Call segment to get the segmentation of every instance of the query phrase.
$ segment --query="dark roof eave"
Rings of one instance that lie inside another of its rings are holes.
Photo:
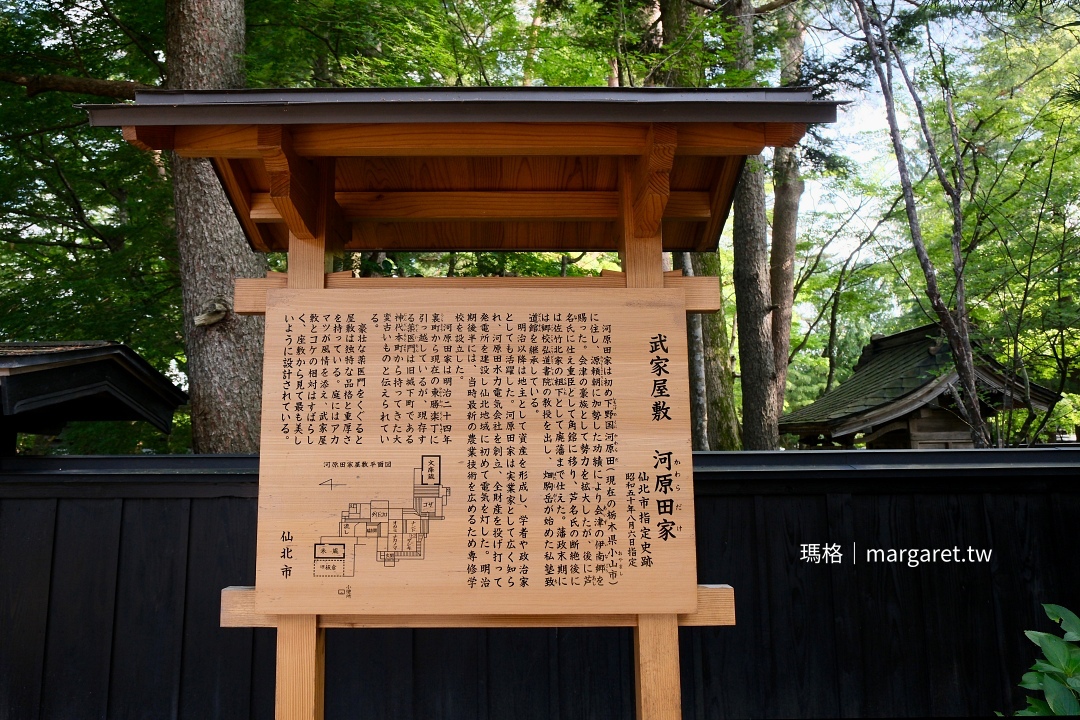
[[[240,91],[141,91],[133,104],[77,105],[89,113],[92,126],[206,125],[211,124],[317,124],[509,122],[767,122],[822,123],[835,122],[840,101],[814,99],[810,91],[799,89],[752,89],[724,90],[555,88],[443,89],[383,89]]]
[[[0,366],[10,373],[17,374],[81,364],[105,361],[117,362],[146,387],[174,406],[182,405],[188,401],[188,394],[178,388],[161,373],[150,365],[143,357],[125,345],[112,343],[87,344],[56,351],[31,354],[0,356]]]

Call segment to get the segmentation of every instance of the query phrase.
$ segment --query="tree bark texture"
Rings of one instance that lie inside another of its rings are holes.
[[[734,393],[734,377],[731,356],[730,338],[722,300],[720,310],[716,313],[700,315],[702,330],[707,401],[708,436],[709,448],[713,450],[736,451],[742,449],[741,432]],[[692,259],[695,275],[715,277],[722,289],[723,267],[718,253],[694,253]]]
[[[734,196],[733,213],[734,284],[737,309],[738,340],[742,383],[743,447],[748,450],[771,450],[779,447],[775,398],[776,370],[772,345],[772,296],[770,284],[763,164],[760,156],[748,156]],[[754,47],[754,8],[748,0],[730,0],[723,8],[738,30],[736,53],[736,65],[739,70],[751,71],[755,68]]]
[[[778,418],[783,414],[789,356],[794,286],[794,264],[797,235],[797,222],[800,200],[805,186],[800,173],[798,152],[795,148],[779,147],[774,150],[773,171],[774,195],[772,240],[770,259],[770,279],[773,310],[772,325],[772,344],[776,375],[773,388],[773,400]],[[793,86],[799,83],[802,62],[804,25],[791,5],[779,12],[778,24],[785,34],[780,47],[781,72],[780,79],[782,86]]]
[[[258,452],[260,431],[263,319],[238,316],[229,311],[222,321],[197,327],[194,319],[218,299],[225,299],[230,308],[235,277],[264,277],[267,267],[266,258],[250,249],[209,161],[172,156],[177,241],[182,291],[194,451],[198,453]],[[175,89],[218,89],[242,87],[245,20],[243,0],[170,0],[166,5],[168,86]]]
[[[704,347],[701,314],[689,312],[686,316],[688,350],[692,443],[693,450],[709,450],[707,385],[705,376]],[[683,270],[684,276],[694,276],[691,253],[673,253],[674,268]]]
[[[775,397],[776,372],[772,341],[772,301],[765,215],[764,172],[759,155],[748,158],[735,194],[733,232],[734,269],[733,274],[737,313],[738,340],[742,386],[743,448],[749,450],[770,450],[778,448],[779,443]]]

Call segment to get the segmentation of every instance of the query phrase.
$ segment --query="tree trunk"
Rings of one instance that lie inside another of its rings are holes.
[[[711,450],[735,451],[742,449],[741,433],[736,405],[734,399],[734,379],[727,325],[722,299],[721,308],[717,313],[700,315],[702,330],[707,401],[708,443]],[[692,260],[695,275],[715,277],[722,287],[723,268],[718,253],[694,253]]]
[[[777,424],[778,416],[774,399],[777,374],[772,345],[772,295],[770,287],[763,163],[760,156],[748,156],[735,193],[733,207],[734,286],[738,311],[737,320],[742,387],[743,447],[748,450],[771,450],[779,447]],[[736,65],[739,70],[751,71],[755,68],[753,27],[754,9],[749,0],[731,0],[723,7],[737,29]]]
[[[701,314],[689,312],[686,316],[687,333],[692,441],[692,450],[709,450],[707,386],[705,374],[704,347]],[[675,269],[681,269],[685,276],[694,276],[690,252],[673,253],[673,264]]]
[[[969,334],[969,320],[966,306],[961,248],[963,215],[960,201],[963,188],[962,163],[956,166],[957,180],[955,187],[947,176],[947,172],[938,155],[919,95],[906,70],[902,57],[895,53],[884,22],[876,15],[870,14],[863,0],[852,1],[885,102],[886,114],[904,200],[911,238],[925,281],[926,293],[948,339],[963,392],[957,404],[970,428],[975,447],[988,447],[990,443],[989,429],[983,419],[978,396],[974,357]],[[956,307],[955,313],[946,305],[937,283],[937,270],[929,256],[921,230],[921,225],[897,115],[893,90],[893,61],[900,71],[917,110],[931,165],[937,173],[941,187],[949,197],[953,216],[951,246],[953,251]],[[963,163],[954,118],[950,115],[955,155]]]
[[[805,187],[800,174],[798,153],[795,148],[779,147],[774,151],[773,172],[774,189],[773,228],[770,262],[770,279],[773,310],[771,331],[775,372],[774,384],[772,389],[777,419],[783,414],[790,343],[794,286],[794,263],[797,235],[797,220],[801,195]],[[781,73],[780,80],[782,86],[793,86],[799,83],[802,62],[804,26],[792,5],[780,10],[778,22],[785,35],[780,46]]]
[[[227,314],[219,323],[197,326],[194,319],[224,298],[231,309],[234,277],[264,277],[267,267],[265,257],[251,250],[208,160],[182,158],[172,155],[177,240],[181,281],[194,449],[196,453],[258,452],[260,432],[263,319]],[[242,55],[244,51],[244,5],[242,0],[170,0],[166,5],[168,87],[176,89],[210,89],[235,88],[243,86]]]

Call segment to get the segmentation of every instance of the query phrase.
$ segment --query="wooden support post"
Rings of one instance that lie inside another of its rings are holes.
[[[319,162],[316,167],[318,185],[317,202],[314,223],[315,228],[314,237],[309,239],[291,225],[289,229],[288,272],[287,288],[292,289],[321,289],[325,287],[325,274],[333,271],[333,257],[341,254],[347,232],[340,210],[334,197],[334,163],[331,159]]]
[[[664,281],[661,219],[670,193],[668,180],[676,144],[674,126],[657,125],[650,128],[644,154],[636,159],[624,159],[620,164],[619,189],[619,249],[628,288],[664,288]],[[654,615],[640,615],[634,629],[637,720],[676,720],[681,717],[680,663],[678,649],[678,616],[674,614]]]
[[[325,630],[317,628],[317,615],[287,615],[277,617],[277,666],[275,715],[278,720],[323,720],[325,638]]]
[[[318,617],[314,615],[282,615],[277,618],[276,720],[323,720],[325,675],[325,630],[318,627]],[[325,287],[326,272],[334,270],[332,266],[334,254],[341,251],[344,232],[333,190],[334,162],[326,159],[316,165],[317,181],[316,206],[313,238],[305,239],[290,226],[289,239],[287,288],[292,289],[320,289]]]
[[[678,643],[678,615],[638,615],[634,639],[636,674],[636,697],[637,719],[642,720],[679,720],[681,716],[681,688]]]

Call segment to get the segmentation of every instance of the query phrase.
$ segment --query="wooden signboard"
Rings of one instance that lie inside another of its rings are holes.
[[[571,290],[539,294],[504,290],[275,290],[267,299],[256,596],[257,611],[276,614],[474,614],[687,613],[697,609],[694,521],[683,292],[663,289]]]

